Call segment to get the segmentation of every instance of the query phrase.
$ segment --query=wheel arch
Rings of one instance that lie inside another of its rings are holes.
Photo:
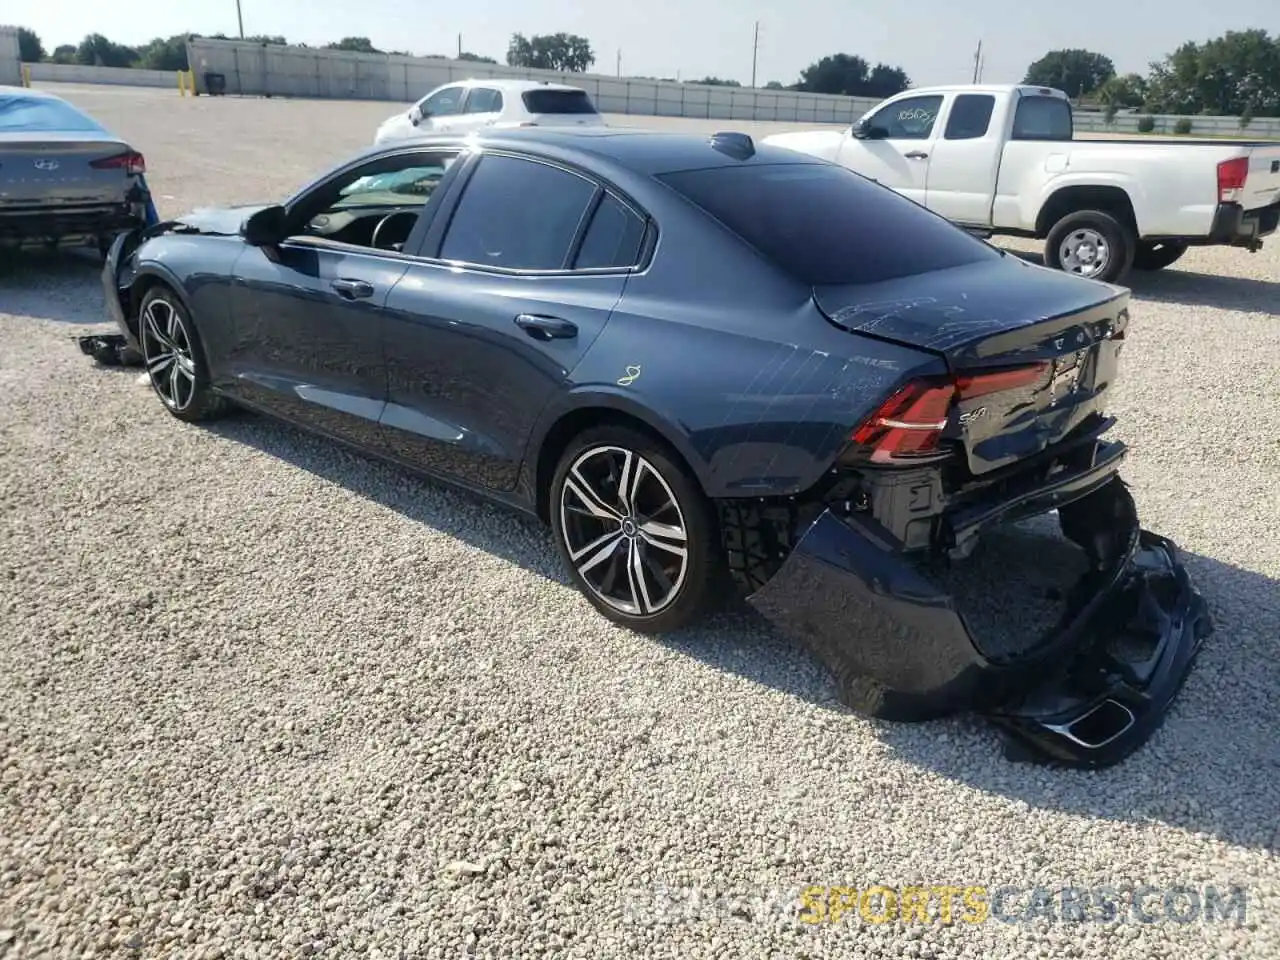
[[[1046,198],[1037,216],[1035,231],[1038,238],[1045,238],[1056,223],[1069,214],[1085,210],[1098,210],[1109,213],[1132,230],[1136,239],[1140,234],[1135,207],[1130,193],[1124,187],[1104,184],[1079,184],[1061,186]]]
[[[688,469],[703,491],[707,490],[707,465],[693,448],[687,437],[661,415],[629,398],[608,393],[572,394],[568,403],[559,405],[545,415],[527,462],[527,473],[537,515],[545,522],[550,522],[550,487],[559,459],[572,440],[586,429],[604,425],[613,425],[631,428],[664,446]]]
[[[138,322],[142,303],[146,295],[155,287],[163,287],[169,290],[179,299],[194,323],[194,316],[189,299],[180,281],[170,270],[158,264],[147,264],[139,267],[131,278],[127,287],[128,300],[125,306],[125,320],[136,337],[140,334]]]

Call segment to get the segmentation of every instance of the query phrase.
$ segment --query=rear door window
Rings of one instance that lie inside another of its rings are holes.
[[[639,261],[646,228],[646,223],[625,205],[610,194],[604,194],[587,229],[574,262],[574,269],[623,268],[633,266]]]
[[[958,140],[982,138],[987,134],[995,103],[994,96],[987,94],[961,94],[954,99],[946,125],[944,136],[946,140]]]
[[[525,91],[522,95],[522,101],[530,114],[595,114],[597,111],[588,94],[582,90],[561,90],[546,89]]]
[[[1033,95],[1020,97],[1016,109],[1011,139],[1021,140],[1069,141],[1073,139],[1073,125],[1071,107],[1067,100],[1057,97]]]
[[[597,188],[591,181],[557,167],[527,159],[498,155],[483,156],[468,182],[446,232],[439,255],[442,259],[489,267],[518,270],[566,270],[570,251]]]
[[[496,113],[502,110],[502,96],[499,90],[488,88],[475,88],[471,92],[466,104],[466,113],[472,114],[483,113]]]
[[[1000,252],[901,195],[843,168],[825,163],[783,163],[728,166],[666,174],[659,178],[724,225],[793,277],[812,286],[874,283],[999,258]]]

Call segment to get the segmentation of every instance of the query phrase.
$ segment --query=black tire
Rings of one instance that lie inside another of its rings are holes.
[[[1167,242],[1140,242],[1136,249],[1133,264],[1133,269],[1145,271],[1156,271],[1169,266],[1181,258],[1188,248],[1186,242],[1169,241]]]
[[[573,439],[559,459],[550,490],[549,510],[557,551],[571,579],[599,612],[611,621],[645,633],[664,633],[690,624],[713,608],[722,578],[723,561],[713,507],[694,476],[671,449],[645,434],[625,426],[607,425],[588,429]],[[677,537],[661,541],[669,546],[654,547],[655,539],[624,523],[633,519],[684,530],[684,566],[679,575],[671,571],[678,558],[669,548],[680,543]],[[625,501],[615,492],[628,463],[641,475],[636,496]],[[618,582],[638,553],[645,576],[641,590]],[[622,519],[602,519],[587,512],[580,492],[584,482],[596,496],[596,514],[607,511]],[[661,501],[669,496],[675,509],[663,508]],[[662,570],[665,578],[657,578],[650,560]]]
[[[176,293],[166,286],[155,286],[143,297],[138,316],[138,334],[142,349],[142,359],[157,397],[172,415],[186,422],[197,422],[213,419],[227,412],[230,403],[212,390],[204,350],[189,312]],[[165,364],[166,352],[173,358]],[[172,344],[177,350],[165,351]]]
[[[1065,215],[1050,229],[1045,242],[1045,263],[1049,267],[1108,283],[1119,283],[1128,273],[1133,263],[1137,242],[1133,229],[1109,213],[1097,210],[1082,210]],[[1088,234],[1105,239],[1105,262],[1095,274],[1083,274],[1064,261],[1064,245],[1076,238],[1088,244]]]

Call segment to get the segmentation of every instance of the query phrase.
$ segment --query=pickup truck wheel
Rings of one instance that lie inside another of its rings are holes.
[[[1095,210],[1083,210],[1066,215],[1051,228],[1046,239],[1045,262],[1050,267],[1090,279],[1111,283],[1117,282],[1126,275],[1133,264],[1137,244],[1132,229],[1107,212]]]
[[[1188,250],[1188,244],[1180,242],[1144,242],[1139,244],[1136,250],[1133,265],[1134,269],[1146,271],[1153,271],[1163,269],[1178,260]]]

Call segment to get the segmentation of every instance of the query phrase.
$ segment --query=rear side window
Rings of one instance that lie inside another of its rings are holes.
[[[963,94],[957,96],[951,108],[944,134],[946,140],[959,140],[980,138],[985,136],[989,127],[995,101],[994,96],[985,94]]]
[[[910,200],[841,167],[827,164],[759,164],[721,167],[667,174],[659,178],[719,221],[792,276],[813,286],[866,284],[1000,258],[1002,254]]]
[[[596,191],[595,185],[582,177],[543,163],[512,157],[491,155],[483,157],[467,184],[447,230],[440,253],[442,259],[505,269],[534,270],[564,270],[575,237]]]
[[[478,88],[472,90],[466,104],[466,112],[471,114],[480,113],[493,113],[500,112],[503,104],[502,95],[498,90],[489,88]]]
[[[522,94],[523,103],[530,114],[593,114],[597,112],[587,93],[582,90],[547,90],[528,90]]]
[[[605,194],[595,212],[583,239],[574,263],[575,269],[595,269],[613,267],[630,267],[638,262],[645,233],[645,222],[610,194]]]
[[[1020,97],[1016,109],[1012,135],[1013,140],[1071,141],[1073,137],[1073,126],[1071,108],[1067,99],[1034,95]]]

